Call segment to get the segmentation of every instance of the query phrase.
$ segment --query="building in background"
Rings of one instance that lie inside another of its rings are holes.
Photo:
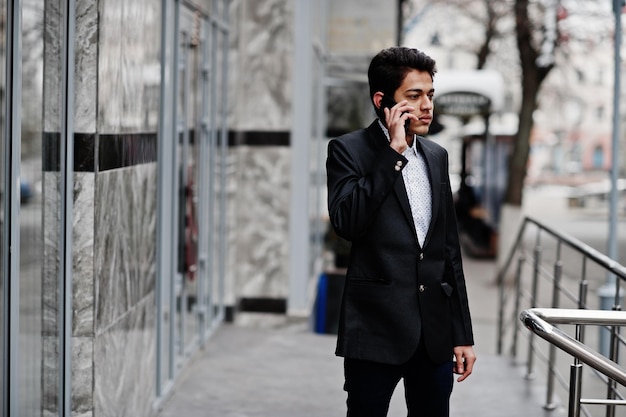
[[[610,168],[611,154],[613,79],[614,54],[612,37],[614,24],[611,2],[582,2],[561,0],[555,3],[559,17],[558,34],[560,45],[555,57],[555,66],[542,86],[538,98],[539,106],[535,114],[535,124],[531,140],[532,147],[527,179],[531,185],[547,181],[572,184],[605,179],[606,173]],[[478,18],[485,7],[483,2],[438,2],[409,0],[413,8],[405,23],[402,42],[406,45],[423,49],[437,59],[439,72],[477,69],[477,46],[482,44],[485,28]],[[493,41],[485,68],[500,72],[507,88],[504,109],[494,116],[494,123],[506,126],[517,123],[514,119],[521,101],[520,79],[517,47],[515,41],[514,18],[512,11],[499,20],[496,28],[499,34]],[[442,141],[463,136],[458,124],[448,120],[446,124],[450,129],[441,133]],[[463,11],[462,7],[474,7],[471,13]]]
[[[238,22],[231,39],[230,92],[229,109],[230,147],[233,169],[230,179],[235,196],[230,204],[228,278],[235,322],[247,323],[259,317],[256,313],[270,312],[304,316],[309,315],[314,299],[314,284],[322,269],[322,238],[327,229],[324,220],[326,210],[324,168],[327,137],[364,126],[374,117],[368,95],[366,74],[370,59],[381,49],[394,44],[396,35],[397,8],[374,1],[323,1],[312,4],[305,1],[288,0],[232,1],[232,20]],[[278,321],[285,320],[284,315],[273,316]]]

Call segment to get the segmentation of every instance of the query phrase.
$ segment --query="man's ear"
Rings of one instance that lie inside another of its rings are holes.
[[[382,92],[378,91],[376,92],[375,92],[372,98],[372,100],[374,104],[377,109],[380,109],[381,105],[382,99],[384,95]]]

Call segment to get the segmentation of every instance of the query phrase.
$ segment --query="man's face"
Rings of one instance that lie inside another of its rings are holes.
[[[394,99],[397,103],[403,100],[407,100],[409,105],[414,106],[413,114],[420,119],[416,121],[412,119],[407,133],[423,135],[428,133],[429,127],[432,122],[434,108],[433,103],[434,91],[432,77],[428,72],[415,70],[413,69],[408,72],[399,88],[394,92]]]

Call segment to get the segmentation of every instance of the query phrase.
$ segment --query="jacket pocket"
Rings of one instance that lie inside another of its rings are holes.
[[[451,296],[454,290],[452,286],[446,282],[442,282],[441,285],[443,292],[449,297]]]
[[[351,284],[357,285],[378,286],[387,286],[391,283],[387,281],[382,279],[371,278],[365,277],[350,277],[346,280]]]

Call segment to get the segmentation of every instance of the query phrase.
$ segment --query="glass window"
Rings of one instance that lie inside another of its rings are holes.
[[[179,178],[179,235],[178,239],[179,251],[178,269],[180,274],[177,278],[178,334],[179,340],[175,341],[181,347],[179,352],[184,359],[198,344],[197,299],[198,280],[196,280],[198,248],[197,193],[196,178],[198,147],[198,116],[201,111],[199,107],[200,100],[198,86],[201,58],[201,26],[202,20],[199,14],[183,7],[181,30],[179,34],[179,70],[178,83],[179,104],[177,111],[177,124],[179,128],[178,172]]]
[[[43,298],[43,204],[41,192],[43,182],[42,157],[43,59],[44,52],[43,37],[44,0],[22,0],[22,29],[21,33],[22,53],[21,71],[22,91],[15,90],[21,97],[21,135],[20,193],[19,232],[20,236],[19,267],[19,359],[18,363],[19,403],[19,416],[38,416],[42,415],[43,335],[42,307],[44,303]]]
[[[5,241],[4,243],[5,235],[5,204],[4,191],[6,187],[6,181],[4,168],[6,143],[4,118],[6,108],[5,104],[6,56],[6,49],[7,41],[5,32],[7,19],[6,12],[6,0],[0,0],[0,164],[3,168],[0,171],[0,335],[4,335],[5,313],[5,307],[4,303],[5,295],[5,284],[4,280],[7,276],[4,271],[5,263]],[[4,395],[6,387],[3,386],[5,377],[0,380],[0,405],[4,404]],[[5,370],[3,367],[4,360],[0,364],[0,369],[1,375],[5,375]],[[4,356],[7,352],[0,352]]]

